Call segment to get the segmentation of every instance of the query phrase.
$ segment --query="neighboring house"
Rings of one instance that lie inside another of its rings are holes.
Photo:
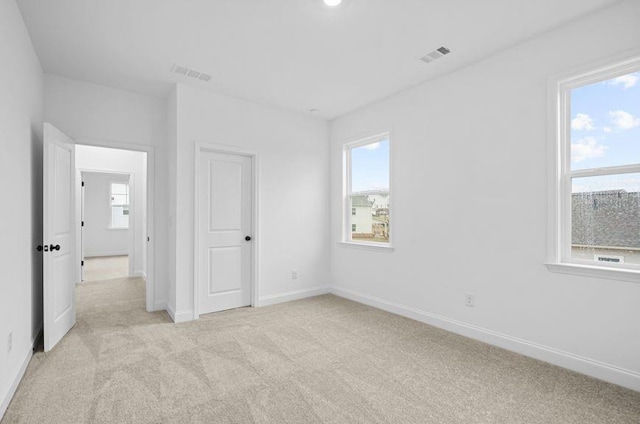
[[[374,238],[381,239],[385,241],[389,241],[389,223],[388,216],[373,216],[373,228]]]
[[[572,244],[576,247],[587,247],[640,249],[640,192],[627,192],[623,190],[576,193],[572,195]]]
[[[370,201],[368,195],[354,195],[352,199],[351,223],[352,227],[351,232],[354,234],[362,235],[362,237],[373,237],[373,223],[372,210],[373,202]],[[360,237],[354,236],[354,237],[358,238]]]
[[[372,207],[374,215],[383,215],[388,214],[389,206],[389,192],[378,192],[369,195],[368,200],[372,202]]]
[[[351,221],[353,238],[371,238],[380,241],[388,240],[389,232],[389,222],[388,218],[389,210],[389,193],[386,191],[371,191],[352,196],[352,214]]]

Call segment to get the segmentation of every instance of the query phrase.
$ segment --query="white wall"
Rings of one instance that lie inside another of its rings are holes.
[[[332,226],[331,261],[335,292],[420,318],[444,327],[571,367],[640,390],[640,284],[549,273],[544,265],[547,255],[547,83],[550,76],[627,49],[640,47],[640,2],[626,1],[526,42],[476,64],[408,90],[333,121],[331,126]],[[341,215],[342,143],[353,137],[392,129],[393,156],[392,230],[396,250],[390,254],[340,247]],[[476,308],[464,307],[466,292],[476,293]]]
[[[310,290],[327,284],[328,242],[329,219],[326,213],[329,203],[328,178],[328,129],[325,121],[270,108],[178,84],[175,98],[177,103],[176,172],[176,245],[170,248],[177,253],[175,278],[176,290],[176,316],[190,317],[193,306],[193,196],[194,141],[198,141],[240,147],[259,152],[259,221],[260,233],[253,239],[259,244],[260,260],[260,296],[265,300],[293,291]],[[292,281],[291,270],[298,270],[299,279]]]
[[[0,210],[0,239],[4,247],[0,256],[0,419],[3,414],[31,355],[33,343],[42,325],[42,256],[34,250],[42,241],[42,161],[43,73],[17,6],[13,0],[1,0],[0,5],[0,107],[0,190],[2,194],[2,206]],[[12,351],[7,353],[8,331],[12,331]]]
[[[154,194],[155,202],[155,240],[157,248],[154,273],[156,290],[154,302],[157,309],[164,309],[166,305],[168,280],[167,271],[168,256],[166,247],[168,236],[168,189],[168,174],[166,170],[168,166],[168,160],[166,148],[166,100],[50,75],[45,75],[45,120],[49,122],[74,139],[77,143],[92,144],[102,141],[110,141],[132,145],[150,146],[154,149],[155,157]]]
[[[131,151],[98,147],[92,146],[76,145],[76,168],[82,170],[107,171],[112,172],[129,173],[133,175],[130,189],[133,212],[132,228],[134,232],[133,237],[133,274],[138,276],[146,273],[145,254],[147,244],[146,237],[146,153]],[[113,235],[123,230],[110,230],[106,228],[108,219],[100,224],[103,228],[94,234],[89,232],[97,228],[93,228],[85,233],[85,255],[94,256],[103,256],[99,253],[110,253],[108,242],[117,243],[117,235]],[[100,249],[100,239],[86,240],[90,234],[103,238],[105,245]],[[100,190],[108,190],[108,182],[102,177],[99,183],[103,186]],[[127,251],[130,242],[128,238],[123,250]],[[90,188],[85,185],[85,195]],[[124,235],[128,237],[126,230]]]
[[[83,248],[85,257],[123,255],[129,255],[129,228],[123,228],[114,229],[109,228],[111,217],[110,184],[114,182],[129,183],[129,175],[121,174],[90,172],[82,172],[82,179],[84,183]],[[143,243],[139,238],[140,252],[140,273],[144,266],[142,259],[142,251]],[[129,216],[130,221],[134,221],[133,216]]]

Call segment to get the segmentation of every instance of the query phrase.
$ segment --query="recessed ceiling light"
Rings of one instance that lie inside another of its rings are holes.
[[[328,6],[335,7],[333,6],[338,6],[341,2],[343,0],[324,0],[324,3]]]

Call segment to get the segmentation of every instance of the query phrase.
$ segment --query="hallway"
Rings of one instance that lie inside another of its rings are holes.
[[[83,282],[100,281],[127,277],[129,272],[129,258],[126,254],[121,256],[93,257],[88,257],[84,259]]]

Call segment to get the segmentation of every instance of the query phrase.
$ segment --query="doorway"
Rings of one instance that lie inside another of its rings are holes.
[[[80,170],[81,185],[80,208],[80,218],[81,282],[87,282],[141,276],[143,271],[136,272],[136,244],[145,245],[144,240],[135,240],[135,227],[139,213],[145,214],[144,208],[135,208],[134,197],[136,192],[135,181],[135,169],[131,169],[129,173],[102,172],[90,171]],[[144,171],[144,158],[140,152],[136,167]],[[82,159],[75,162],[82,163]],[[82,153],[81,147],[78,152]]]
[[[198,315],[257,304],[257,212],[257,155],[252,152],[201,143],[196,143],[195,167],[194,274],[194,318],[198,319]]]
[[[152,147],[106,141],[84,140],[73,140],[50,124],[45,122],[43,142],[43,245],[37,247],[43,252],[43,293],[44,351],[50,351],[76,323],[76,291],[83,287],[82,263],[86,252],[81,248],[83,235],[82,226],[83,213],[87,212],[83,206],[82,172],[95,172],[128,176],[128,180],[113,182],[111,191],[103,193],[112,226],[122,226],[123,222],[128,222],[131,242],[127,252],[127,278],[136,277],[136,284],[127,284],[125,289],[134,289],[126,295],[127,299],[137,298],[134,310],[152,312],[163,308],[155,304],[154,257],[154,151]],[[100,285],[86,305],[109,301],[110,291],[108,286]],[[137,169],[129,160],[137,157]]]
[[[145,229],[147,221],[147,153],[115,148],[109,148],[76,144],[76,190],[80,195],[76,207],[79,232],[78,243],[80,254],[78,261],[78,281],[84,282],[97,281],[106,281],[116,278],[130,278],[141,277],[147,279],[147,233]]]

